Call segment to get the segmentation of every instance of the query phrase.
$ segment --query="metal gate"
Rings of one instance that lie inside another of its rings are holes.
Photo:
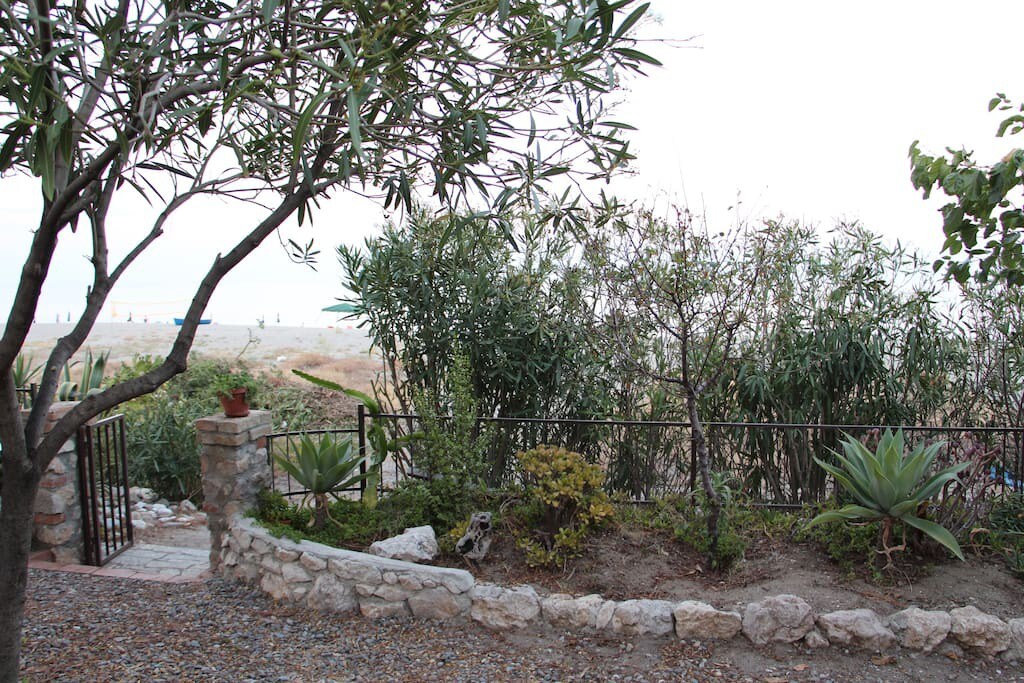
[[[129,492],[123,415],[116,415],[82,427],[79,432],[77,446],[78,478],[82,506],[83,536],[86,563],[95,566],[102,566],[132,545],[133,533]]]

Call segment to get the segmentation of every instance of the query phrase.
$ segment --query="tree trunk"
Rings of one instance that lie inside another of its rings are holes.
[[[708,557],[709,563],[715,564],[719,534],[719,522],[721,511],[721,501],[712,483],[710,461],[703,429],[697,410],[696,396],[693,391],[687,391],[686,400],[691,429],[691,437],[696,454],[702,486],[707,502],[707,528],[709,540]]]
[[[314,494],[314,511],[313,529],[318,530],[323,529],[326,525],[328,517],[328,503],[326,494]]]
[[[33,514],[34,502],[40,479],[38,468],[31,466],[26,453],[18,453],[8,445],[3,455],[3,483],[0,501],[0,575],[3,579],[0,583],[0,683],[16,683],[19,679],[19,660],[28,572],[27,566],[33,527]]]

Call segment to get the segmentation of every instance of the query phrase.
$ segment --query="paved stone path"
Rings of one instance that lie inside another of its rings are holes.
[[[103,567],[96,567],[72,564],[59,564],[49,561],[40,554],[30,561],[29,566],[38,569],[59,571],[172,583],[189,583],[203,580],[209,577],[209,551],[204,549],[166,546],[151,544],[137,543],[110,561]]]
[[[138,572],[179,577],[198,577],[209,570],[209,550],[138,543],[110,561],[107,566],[132,570]]]

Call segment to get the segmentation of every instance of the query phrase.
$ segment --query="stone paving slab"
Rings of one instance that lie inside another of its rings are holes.
[[[209,551],[200,549],[143,544],[138,544],[120,554],[109,562],[107,566],[126,569],[153,574],[162,574],[179,577],[196,577],[209,570]]]
[[[100,567],[72,564],[59,564],[52,562],[41,553],[34,555],[29,564],[32,568],[76,573],[172,583],[185,583],[201,581],[210,576],[209,551],[201,549],[164,546],[149,544],[136,544],[108,562],[106,566]]]

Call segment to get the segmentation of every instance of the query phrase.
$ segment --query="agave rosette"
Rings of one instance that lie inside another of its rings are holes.
[[[325,435],[316,442],[308,435],[304,435],[299,444],[293,461],[277,454],[274,457],[278,464],[294,479],[314,495],[328,494],[343,488],[348,488],[366,477],[357,471],[363,459],[354,453],[353,445],[350,438],[336,440]]]
[[[860,519],[869,520],[894,519],[923,532],[947,548],[960,559],[964,557],[956,538],[944,527],[917,515],[923,505],[959,474],[969,463],[956,464],[929,475],[929,470],[945,442],[937,442],[926,446],[920,443],[910,454],[905,454],[905,442],[902,430],[895,432],[885,430],[874,453],[857,440],[846,433],[842,446],[844,454],[832,451],[841,468],[814,458],[818,464],[835,478],[858,502],[820,514],[811,521],[809,526],[831,521]]]

